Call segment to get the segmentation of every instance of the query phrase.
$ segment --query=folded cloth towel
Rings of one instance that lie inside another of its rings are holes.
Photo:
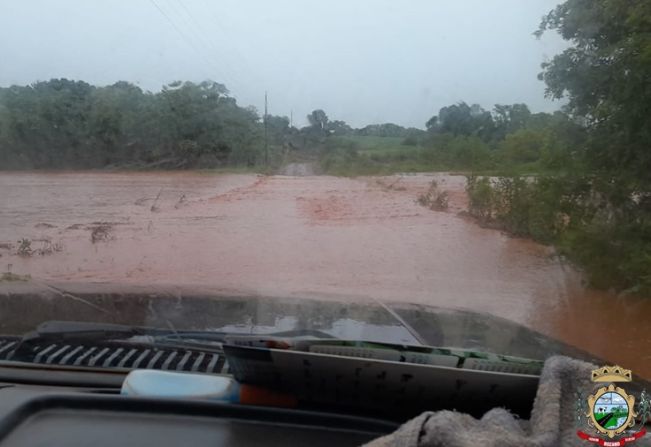
[[[592,370],[598,366],[592,364],[562,356],[555,356],[547,359],[542,372],[530,420],[521,420],[503,408],[496,408],[489,411],[479,420],[469,415],[452,411],[426,412],[407,422],[395,432],[370,442],[364,447],[468,447],[472,446],[493,447],[518,447],[595,446],[599,445],[580,439],[577,435],[577,417],[576,413],[577,393],[586,396],[592,393],[595,385],[590,379]],[[651,433],[633,442],[625,444],[633,447],[651,447]]]

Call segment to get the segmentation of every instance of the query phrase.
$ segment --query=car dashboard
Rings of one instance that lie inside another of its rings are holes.
[[[228,404],[195,399],[175,399],[132,397],[119,395],[119,389],[111,387],[96,388],[34,385],[0,382],[0,446],[95,446],[185,446],[190,444],[218,446],[290,445],[331,446],[348,446],[359,445],[396,429],[396,423],[353,416],[311,411],[258,407]]]

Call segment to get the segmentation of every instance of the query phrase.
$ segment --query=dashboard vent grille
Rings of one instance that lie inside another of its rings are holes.
[[[12,354],[14,350],[17,346],[20,340],[20,337],[2,337],[0,340],[0,360],[5,360]]]
[[[17,350],[20,341],[19,337],[0,337],[0,360],[14,360],[23,362],[52,365],[99,368],[138,369],[148,369],[210,373],[225,373],[227,368],[223,353],[193,349],[156,348],[125,343],[96,343],[92,344],[56,343],[42,345],[24,346]]]

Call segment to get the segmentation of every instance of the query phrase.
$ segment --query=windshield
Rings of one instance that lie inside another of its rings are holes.
[[[0,333],[21,335],[49,319],[100,322],[171,329],[251,333],[315,330],[339,338],[460,347],[542,359],[560,351],[619,364],[651,380],[651,272],[650,43],[651,10],[642,2],[594,0],[334,1],[329,2],[158,0],[95,2],[68,0],[14,2],[0,14],[0,272]]]

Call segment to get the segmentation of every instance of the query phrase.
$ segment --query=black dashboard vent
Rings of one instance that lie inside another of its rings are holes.
[[[209,373],[225,373],[228,367],[222,352],[187,349],[157,348],[118,342],[85,344],[67,343],[57,343],[29,346],[22,346],[17,350],[20,344],[20,337],[0,337],[0,360],[12,360],[39,364],[97,368],[126,369],[149,369],[192,372]]]
[[[5,360],[12,355],[15,349],[20,341],[20,337],[5,337],[0,337],[0,360]]]

